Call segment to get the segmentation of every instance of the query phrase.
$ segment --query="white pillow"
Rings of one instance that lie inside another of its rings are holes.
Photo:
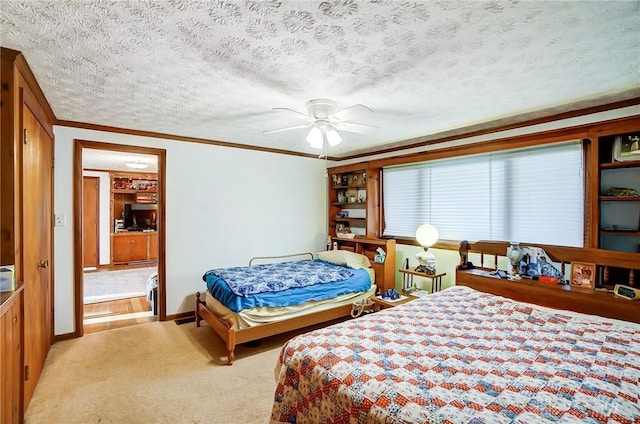
[[[338,265],[345,266],[355,269],[364,268],[370,268],[371,266],[369,259],[364,255],[344,250],[330,250],[318,252],[316,256],[318,259]]]

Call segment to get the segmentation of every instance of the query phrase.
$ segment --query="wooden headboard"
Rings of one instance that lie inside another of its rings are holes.
[[[628,285],[640,285],[640,253],[623,252],[591,248],[580,248],[545,245],[522,244],[522,247],[530,246],[542,248],[554,262],[559,262],[562,272],[572,261],[593,263],[598,266],[602,285],[608,285],[623,282]],[[500,256],[504,257],[511,242],[495,241],[479,241],[475,242],[461,241],[459,250],[461,257],[466,253],[475,255],[469,255],[469,257],[475,256],[475,260],[480,260],[475,265],[481,268],[487,268],[486,263],[496,264],[496,258]],[[625,281],[616,281],[610,280],[607,270],[611,270],[618,278]],[[624,270],[626,276],[620,276],[620,270]]]
[[[376,277],[376,284],[378,288],[378,292],[381,293],[389,289],[395,288],[396,246],[395,240],[387,240],[363,238],[356,237],[352,239],[348,239],[336,237],[331,237],[331,241],[338,243],[338,248],[351,251],[362,254],[368,257],[374,270]],[[374,262],[374,257],[378,248],[382,248],[386,253],[385,263],[379,264]]]
[[[499,257],[505,257],[509,242],[489,242],[485,241],[473,242],[462,241],[459,250],[461,261],[456,270],[456,284],[534,304],[635,322],[640,322],[640,301],[633,301],[616,297],[612,293],[567,285],[557,285],[541,283],[528,279],[513,281],[501,279],[491,273],[495,268]],[[589,248],[577,248],[541,245],[524,245],[543,248],[551,260],[559,264],[563,273],[572,261],[593,263],[597,265],[596,285],[605,288],[612,288],[615,283],[638,287],[640,283],[640,253],[622,252]]]

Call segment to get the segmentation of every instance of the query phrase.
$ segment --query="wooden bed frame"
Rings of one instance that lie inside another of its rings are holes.
[[[633,301],[617,297],[611,293],[567,285],[549,284],[527,279],[513,281],[500,278],[493,274],[499,257],[505,257],[507,248],[511,244],[507,242],[470,242],[462,241],[459,250],[461,260],[456,271],[456,284],[468,286],[477,290],[511,298],[515,300],[553,308],[567,310],[633,322],[640,323],[640,301]],[[593,263],[597,265],[597,275],[603,284],[610,287],[617,283],[637,287],[640,282],[640,253],[622,252],[590,248],[578,248],[542,245],[528,245],[543,248],[553,262],[559,263],[563,274],[572,261]]]
[[[232,365],[234,358],[235,346],[244,343],[325,322],[344,317],[350,317],[352,305],[348,304],[285,320],[241,329],[234,329],[232,319],[224,319],[208,309],[201,298],[201,292],[196,292],[196,324],[198,328],[203,318],[213,330],[226,344],[227,351],[228,365]],[[337,242],[340,249],[352,251],[366,255],[370,260],[376,276],[376,283],[379,293],[395,286],[395,240],[384,240],[360,238],[349,239],[331,238]],[[386,261],[382,264],[375,263],[373,257],[380,246],[386,253]]]

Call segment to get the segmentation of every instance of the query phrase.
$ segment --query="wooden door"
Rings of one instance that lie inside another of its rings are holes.
[[[52,260],[52,189],[53,141],[26,104],[23,105],[23,127],[26,138],[23,142],[22,194],[23,202],[23,246],[24,308],[24,364],[25,368],[24,399],[24,408],[26,409],[39,379],[45,360],[53,339],[53,308],[52,275],[50,264]]]
[[[158,236],[157,232],[152,232],[154,233],[149,233],[148,238],[149,259],[152,260],[157,260],[159,256],[158,247]]]
[[[83,179],[83,212],[82,216],[83,228],[83,268],[98,267],[99,263],[99,177],[84,177]]]

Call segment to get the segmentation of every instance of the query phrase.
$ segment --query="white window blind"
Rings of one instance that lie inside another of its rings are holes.
[[[395,237],[414,237],[416,228],[424,223],[430,223],[437,228],[442,239],[463,240],[496,240],[571,246],[583,246],[584,219],[584,179],[582,149],[580,141],[522,150],[502,152],[427,162],[414,165],[383,168],[384,235]]]

